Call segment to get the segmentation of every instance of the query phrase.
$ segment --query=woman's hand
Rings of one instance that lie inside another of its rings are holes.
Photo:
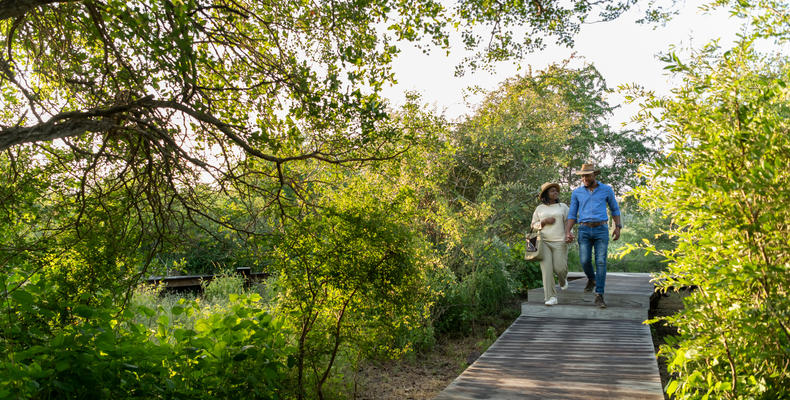
[[[555,218],[553,217],[546,217],[548,218],[544,218],[541,222],[541,227],[552,224],[555,222]]]

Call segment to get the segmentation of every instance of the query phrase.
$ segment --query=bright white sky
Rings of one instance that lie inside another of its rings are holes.
[[[574,52],[599,70],[611,89],[621,84],[635,83],[662,94],[669,94],[669,78],[663,69],[665,65],[658,59],[658,53],[665,52],[673,45],[682,48],[699,48],[713,38],[722,38],[721,44],[727,46],[733,42],[739,29],[739,21],[729,17],[726,11],[719,10],[714,14],[704,14],[697,9],[702,2],[698,0],[689,0],[678,16],[665,26],[640,25],[634,22],[643,15],[643,10],[635,8],[614,21],[583,26],[573,49],[555,46],[527,56],[522,62],[524,66],[531,65],[534,70],[539,70],[554,62],[561,62]],[[454,77],[454,68],[465,55],[460,45],[459,50],[448,56],[439,50],[425,56],[419,49],[406,47],[395,63],[394,69],[399,82],[396,86],[385,90],[384,94],[396,107],[404,102],[403,91],[414,91],[420,93],[425,101],[452,120],[470,112],[473,106],[482,99],[482,95],[469,95],[465,101],[466,88],[475,85],[487,90],[495,89],[498,84],[508,78],[525,71],[518,71],[515,63],[501,64],[494,73],[482,71],[459,78]],[[609,122],[615,126],[627,121],[637,108],[634,104],[618,110]],[[610,105],[619,105],[623,101],[619,95],[613,94],[609,99]]]

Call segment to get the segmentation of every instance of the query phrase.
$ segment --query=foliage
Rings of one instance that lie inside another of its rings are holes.
[[[118,294],[131,285],[133,276],[143,270],[150,259],[150,249],[140,247],[141,242],[154,227],[150,215],[133,206],[132,194],[124,188],[109,188],[103,178],[97,177],[85,185],[96,185],[103,192],[99,199],[59,168],[58,154],[37,155],[31,148],[21,147],[0,154],[1,179],[0,184],[0,227],[2,243],[0,250],[0,267],[5,268],[9,265],[24,266],[24,270],[31,274],[44,274],[51,284],[59,289],[58,297],[73,299],[82,298],[83,303],[92,296],[83,296],[101,291]]]
[[[35,274],[27,283],[4,296],[4,318],[16,319],[13,323],[3,324],[2,358],[0,362],[0,398],[38,399],[43,398],[101,398],[111,399],[134,398],[188,398],[201,399],[234,397],[256,399],[277,397],[288,356],[282,329],[261,307],[257,296],[232,296],[223,309],[214,308],[207,315],[196,301],[182,301],[164,313],[148,307],[134,304],[125,310],[118,309],[108,295],[104,303],[88,306],[66,301],[50,302],[52,287]],[[14,274],[9,277],[0,277],[3,287],[14,286],[24,274]],[[175,324],[169,316],[188,316],[189,325]],[[148,326],[134,321],[144,315],[154,322]]]
[[[389,199],[385,188],[356,183],[341,189],[323,199],[320,211],[305,216],[294,223],[275,249],[277,260],[274,266],[278,279],[279,295],[276,312],[285,318],[296,333],[295,344],[296,386],[299,398],[306,396],[324,398],[325,385],[337,367],[335,363],[340,355],[353,362],[355,353],[370,356],[398,356],[409,348],[399,348],[397,339],[405,332],[422,327],[432,289],[424,287],[424,266],[418,239],[409,228],[406,217],[410,199],[408,195],[395,192]]]
[[[448,190],[459,204],[469,202],[491,209],[490,219],[484,223],[490,234],[499,236],[508,243],[520,240],[530,224],[532,212],[537,204],[537,193],[541,183],[554,180],[566,188],[575,187],[577,178],[572,171],[588,160],[602,161],[612,160],[602,169],[619,193],[638,183],[633,177],[639,163],[651,159],[655,151],[649,147],[649,139],[636,137],[632,132],[617,132],[609,130],[606,120],[612,109],[604,99],[607,88],[598,71],[590,64],[580,68],[569,68],[568,61],[562,65],[552,65],[546,70],[510,79],[489,94],[473,115],[462,124],[453,138],[453,143],[457,148],[455,164],[448,181]],[[562,192],[568,202],[570,192],[566,190]]]
[[[452,274],[443,280],[442,295],[434,306],[434,322],[437,332],[453,334],[468,334],[488,316],[500,313],[517,292],[524,292],[529,288],[539,286],[539,267],[534,263],[526,263],[523,259],[523,254],[511,249],[501,241],[495,240],[484,241],[478,239],[468,245],[463,249],[474,252],[459,259],[466,263],[462,269],[469,269],[464,273]]]
[[[622,222],[624,226],[621,232],[620,240],[609,242],[607,270],[611,271],[634,272],[659,272],[665,269],[667,265],[667,261],[662,255],[644,251],[634,251],[647,241],[655,248],[664,251],[669,251],[675,248],[675,241],[663,232],[666,227],[671,225],[671,219],[657,210],[652,211],[644,209],[637,204],[633,196],[629,196],[619,204],[622,212]]]
[[[203,297],[208,301],[213,303],[225,301],[233,295],[240,295],[245,292],[244,283],[245,285],[245,280],[243,276],[225,272],[227,273],[215,274],[211,281],[201,282],[201,286],[203,290]]]
[[[289,205],[288,191],[298,192],[304,183],[298,174],[290,174],[287,165],[308,159],[342,165],[392,158],[401,135],[399,130],[380,129],[378,123],[387,120],[386,105],[380,95],[383,86],[397,81],[391,66],[401,47],[419,42],[427,51],[434,47],[449,51],[450,32],[461,29],[467,48],[481,52],[467,65],[487,65],[498,60],[522,57],[525,52],[542,46],[544,37],[555,37],[560,43],[571,44],[580,24],[590,16],[610,20],[629,8],[631,1],[609,0],[591,2],[583,0],[566,5],[508,1],[497,5],[485,0],[463,0],[452,11],[438,1],[393,0],[316,2],[280,2],[200,0],[166,1],[135,0],[75,1],[34,0],[0,3],[0,27],[7,50],[0,59],[0,88],[5,106],[0,116],[0,151],[29,144],[39,153],[60,153],[60,166],[77,180],[90,183],[92,176],[113,173],[113,188],[126,186],[138,195],[169,194],[152,201],[163,210],[153,215],[164,217],[178,203],[186,219],[210,218],[223,222],[203,208],[208,199],[195,187],[208,176],[221,189],[256,190],[266,206]],[[259,168],[248,172],[242,165],[251,158],[260,161]],[[520,41],[515,34],[521,26],[530,29]],[[90,185],[82,185],[88,191],[101,190]]]
[[[665,320],[678,328],[679,337],[661,348],[675,377],[665,390],[677,399],[700,398],[757,399],[787,398],[790,394],[790,327],[787,323],[790,306],[790,252],[787,245],[790,192],[788,184],[790,159],[790,64],[785,54],[779,57],[757,56],[750,37],[742,37],[734,48],[722,52],[715,43],[707,46],[692,59],[684,61],[672,54],[668,67],[683,78],[683,85],[673,90],[673,97],[653,99],[647,104],[654,108],[644,111],[668,137],[671,147],[664,158],[653,164],[646,172],[650,185],[640,190],[640,201],[651,209],[659,210],[673,222],[666,232],[677,241],[677,249],[663,250],[647,247],[671,261],[667,270],[657,281],[664,290],[693,285],[699,289],[686,298],[684,310]]]
[[[493,107],[482,121],[494,127],[497,112],[507,116],[490,140],[471,122],[463,133],[474,139],[456,143],[446,122],[410,103],[401,113],[388,113],[379,91],[394,80],[391,63],[404,42],[432,41],[431,47],[447,48],[449,30],[461,27],[467,47],[484,49],[466,65],[475,67],[540,48],[544,32],[567,44],[589,14],[611,19],[630,6],[630,1],[573,2],[569,5],[515,2],[461,1],[452,13],[437,1],[377,0],[364,2],[156,1],[0,1],[0,25],[6,50],[0,58],[0,263],[3,309],[0,397],[39,398],[181,398],[323,396],[331,380],[363,357],[400,356],[414,347],[430,346],[436,329],[459,330],[500,307],[509,296],[535,282],[536,265],[523,263],[515,240],[519,221],[501,221],[493,209],[521,219],[517,186],[503,179],[520,169],[486,169],[475,191],[485,195],[460,201],[448,176],[459,159],[471,163],[480,143],[492,142],[507,150],[515,117]],[[274,274],[265,305],[254,294],[240,293],[233,278],[216,280],[205,288],[211,301],[162,299],[155,293],[131,292],[141,277],[158,267],[198,272],[219,264],[269,267]],[[525,91],[560,120],[578,112],[584,116],[567,127],[574,134],[600,128],[602,82],[592,69],[531,77]],[[567,133],[533,117],[527,130],[548,136]],[[559,89],[554,109],[536,99]],[[534,30],[519,41],[512,33],[524,23]],[[481,24],[493,33],[487,45],[477,35]],[[571,82],[584,83],[580,97]],[[439,314],[459,301],[464,307]],[[523,188],[534,188],[542,182],[529,180]],[[282,323],[262,310],[271,307]],[[507,156],[508,164],[526,160]]]
[[[256,192],[237,187],[218,193],[213,185],[200,185],[195,191],[201,194],[203,208],[200,213],[190,215],[190,210],[180,206],[173,206],[175,212],[168,217],[168,228],[179,235],[172,235],[162,241],[150,268],[152,272],[163,275],[196,274],[219,274],[226,270],[233,270],[242,267],[258,271],[265,270],[270,260],[262,255],[271,251],[274,226],[271,222],[271,211],[263,204],[265,200]],[[258,188],[268,187],[265,182],[255,182]],[[244,167],[253,170],[257,164],[249,163]]]
[[[393,118],[409,120],[403,125],[423,127],[420,141],[395,162],[379,164],[374,178],[367,176],[367,181],[381,180],[381,184],[407,192],[414,203],[409,210],[409,225],[429,242],[436,260],[428,270],[426,285],[437,290],[432,303],[431,317],[425,327],[440,334],[468,332],[473,325],[483,323],[487,316],[500,310],[515,294],[535,285],[539,280],[538,265],[524,263],[519,249],[520,243],[508,244],[496,237],[491,237],[487,219],[492,211],[490,204],[476,204],[465,202],[462,207],[453,207],[455,195],[447,190],[457,151],[464,150],[452,144],[454,135],[449,124],[423,107],[407,106]],[[413,346],[423,349],[433,341],[423,341],[424,335],[408,333],[406,337],[414,337]],[[416,103],[420,99],[413,96],[412,101]]]
[[[473,0],[462,0],[457,3],[456,11],[462,18],[460,22],[465,23],[462,32],[462,40],[467,49],[482,47],[474,56],[469,57],[465,60],[469,67],[488,66],[491,62],[512,59],[520,60],[533,50],[545,48],[545,37],[553,37],[557,43],[571,47],[583,23],[608,21],[617,18],[635,2],[631,0],[604,2],[578,1],[568,2],[529,2],[508,0],[495,3]],[[478,23],[486,27],[485,35],[481,35],[479,29],[473,29]],[[463,74],[466,65],[458,65],[457,74]],[[515,27],[524,27],[528,29],[520,30]]]

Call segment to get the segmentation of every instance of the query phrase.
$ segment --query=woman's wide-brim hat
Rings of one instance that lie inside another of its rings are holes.
[[[584,163],[586,164],[582,164],[582,166],[580,170],[575,172],[575,174],[580,175],[594,174],[597,175],[600,173],[600,169],[596,169],[594,164],[590,163],[591,164]]]
[[[557,183],[547,182],[542,185],[540,189],[539,198],[542,198],[545,192],[552,187],[555,187],[559,192],[560,190],[560,185]]]

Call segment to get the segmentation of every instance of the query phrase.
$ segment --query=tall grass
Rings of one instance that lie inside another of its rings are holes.
[[[245,279],[239,275],[223,273],[201,283],[202,295],[191,293],[165,293],[163,287],[144,284],[138,287],[133,293],[130,304],[134,311],[143,311],[136,312],[133,322],[142,324],[149,328],[154,328],[162,316],[166,316],[170,326],[179,326],[189,329],[194,328],[194,321],[199,318],[203,318],[213,313],[227,308],[239,296],[252,293],[266,293],[269,297],[262,295],[265,305],[272,295],[260,285],[254,285],[250,288],[245,288]],[[182,308],[188,304],[196,306],[191,309],[200,311],[191,313],[173,312],[173,308]]]

